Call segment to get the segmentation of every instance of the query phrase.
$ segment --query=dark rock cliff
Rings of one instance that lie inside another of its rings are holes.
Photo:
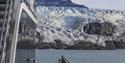
[[[85,33],[89,34],[102,35],[109,36],[113,34],[115,27],[112,23],[106,22],[103,23],[93,22],[94,23],[90,23],[84,26],[84,29]]]

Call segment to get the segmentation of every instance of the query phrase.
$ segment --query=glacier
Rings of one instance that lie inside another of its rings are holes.
[[[42,41],[42,42],[49,43],[55,43],[54,39],[55,40],[58,39],[62,41],[64,43],[69,45],[73,45],[75,43],[73,42],[79,41],[90,42],[98,44],[102,46],[105,46],[105,41],[119,40],[123,40],[125,42],[124,38],[125,36],[125,11],[116,10],[100,9],[93,9],[89,8],[82,6],[84,7],[76,6],[67,6],[69,5],[62,6],[64,5],[58,6],[53,6],[53,4],[52,4],[49,6],[44,6],[44,4],[40,5],[37,5],[35,10],[37,17],[39,24],[38,22],[38,26],[37,30],[40,34]],[[108,22],[106,23],[110,23],[115,27],[112,32],[111,35],[104,35],[94,34],[89,34],[85,32],[84,28],[87,24],[91,23],[95,23],[93,22],[101,23]]]

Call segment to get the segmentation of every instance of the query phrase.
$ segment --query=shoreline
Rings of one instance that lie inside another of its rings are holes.
[[[121,49],[125,49],[125,42],[120,42],[112,41],[108,41],[104,42],[106,43],[106,46],[104,47],[99,45],[95,43],[87,42],[76,42],[75,44],[71,45],[63,44],[65,43],[58,41],[60,42],[52,43],[48,43],[42,42],[34,43],[30,41],[22,41],[24,42],[19,42],[17,46],[17,49],[57,49],[72,50],[114,50]]]

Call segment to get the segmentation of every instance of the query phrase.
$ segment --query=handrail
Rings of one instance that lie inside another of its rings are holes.
[[[9,4],[9,1],[11,0],[7,0],[6,5],[7,6],[5,10],[5,13],[3,21],[2,29],[0,41],[1,43],[3,38],[2,35],[3,37],[4,28],[6,21],[7,16],[7,12]]]
[[[18,9],[18,13],[16,19],[14,29],[13,39],[12,40],[10,52],[9,63],[15,63],[16,49],[17,45],[18,33],[19,29],[19,25],[21,17],[21,15],[23,11],[24,10],[27,14],[27,15],[31,16],[30,17],[34,22],[36,25],[38,23],[35,16],[32,14],[31,10],[29,10],[29,9],[25,3],[23,2],[22,1]]]
[[[25,3],[28,8],[34,16],[36,18],[37,17],[31,8],[31,7],[27,0],[21,0],[21,4],[22,2]]]
[[[63,56],[64,60],[68,63],[70,63],[67,58]]]
[[[63,56],[61,58],[61,63],[72,63],[70,62],[69,62],[67,58]]]
[[[0,40],[2,44],[1,45],[3,46],[2,51],[1,63],[2,63],[6,62],[5,57],[6,59],[6,52],[5,54],[6,50],[7,42],[6,41],[8,33],[9,28],[9,24],[8,26],[10,20],[10,16],[11,18],[10,13],[12,4],[11,0],[7,0],[6,5],[5,13],[4,18],[3,26],[2,26],[1,39]],[[10,7],[9,8],[9,6],[10,6]],[[8,11],[9,11],[9,12],[8,13]]]
[[[15,0],[7,0],[6,7],[7,5],[4,19],[4,22],[2,28],[3,29],[1,34],[3,35],[1,35],[0,44],[3,43],[2,55],[1,62],[2,63],[6,63],[4,62],[9,63],[14,63],[15,59],[16,44],[17,42],[18,33],[19,23],[22,11],[23,10],[27,12],[27,13],[36,24],[37,22],[36,23],[37,19],[36,21],[36,15],[34,14],[32,9],[31,8],[29,4],[26,0],[24,0],[25,2],[26,3],[21,2],[21,4],[20,9],[18,13],[19,13],[19,15],[16,20],[14,18],[15,22],[14,33],[13,38],[11,43],[11,47],[9,55],[10,55],[8,60],[6,62],[7,57],[6,59],[7,53],[6,55],[7,51],[7,47],[10,47],[5,45],[7,45],[6,39],[8,34],[9,34],[10,22],[13,18],[11,15],[13,15],[14,6]]]

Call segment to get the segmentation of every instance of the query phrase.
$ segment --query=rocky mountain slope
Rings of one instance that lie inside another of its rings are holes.
[[[114,47],[114,44],[116,47],[116,43],[119,42],[121,43],[122,42],[124,43],[125,42],[124,37],[125,39],[125,11],[116,10],[100,9],[92,9],[85,7],[87,6],[82,5],[78,5],[73,3],[69,0],[38,0],[40,3],[37,4],[36,9],[36,14],[39,20],[37,32],[39,33],[39,38],[38,36],[39,42],[38,40],[39,44],[41,44],[40,48],[44,48],[42,45],[44,44],[45,48],[46,48],[53,46],[55,47],[60,45],[51,45],[54,44],[60,44],[60,43],[64,45],[64,46],[68,45],[73,47],[67,47],[69,48],[73,48],[76,44],[80,46],[78,47],[77,45],[76,48],[82,48],[80,44],[85,44],[83,45],[89,47],[93,46],[89,44],[96,44],[92,47],[94,47],[98,45],[99,47],[108,45],[109,46]],[[91,46],[84,45],[86,44],[84,43],[89,43],[87,44]]]

